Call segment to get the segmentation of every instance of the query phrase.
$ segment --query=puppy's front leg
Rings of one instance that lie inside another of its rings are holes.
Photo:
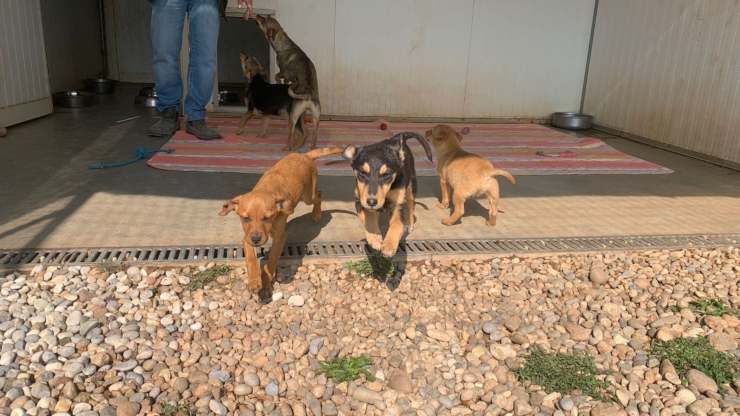
[[[255,248],[248,244],[245,238],[243,245],[245,256],[245,260],[247,271],[247,286],[250,292],[257,293],[262,287],[261,276],[259,264],[259,260],[256,255]]]
[[[258,137],[265,137],[267,134],[268,127],[271,117],[265,114],[263,114],[262,125],[261,131]]]
[[[244,133],[245,127],[248,121],[254,116],[254,112],[252,111],[248,111],[243,115],[241,119],[239,128],[236,133],[237,135],[241,135]]]
[[[371,247],[376,250],[381,250],[382,246],[382,237],[379,226],[379,213],[376,211],[371,211],[363,209],[358,203],[358,216],[366,231],[366,240]]]
[[[437,206],[440,208],[447,209],[449,206],[449,193],[448,184],[445,178],[444,173],[440,173],[439,177],[441,194],[441,199]]]
[[[262,289],[259,295],[261,303],[269,303],[272,298],[273,281],[275,277],[277,269],[277,264],[283,250],[286,240],[286,221],[287,217],[284,215],[279,215],[275,220],[272,233],[273,241],[264,270],[262,274]]]
[[[404,232],[404,226],[402,218],[401,209],[401,205],[395,205],[389,223],[389,228],[386,234],[386,236],[382,244],[382,252],[384,256],[391,257],[395,255]]]

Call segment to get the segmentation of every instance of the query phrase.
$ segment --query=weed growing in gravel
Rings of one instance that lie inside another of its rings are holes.
[[[161,416],[196,416],[197,412],[186,404],[182,403],[166,403],[162,409]]]
[[[232,269],[230,266],[224,265],[219,265],[194,274],[191,279],[187,286],[188,290],[196,290],[204,288],[205,286],[214,281],[220,276],[228,274]]]
[[[535,347],[530,350],[530,354],[526,357],[523,365],[515,371],[519,378],[541,386],[548,392],[570,393],[577,390],[598,400],[605,401],[615,401],[616,397],[609,383],[596,377],[606,374],[597,369],[591,356],[583,354],[545,353],[541,348]]]
[[[730,314],[740,316],[740,310],[729,307],[721,301],[717,299],[704,299],[702,300],[693,301],[689,303],[692,310],[696,313],[707,316],[720,316]]]
[[[338,357],[330,361],[321,363],[318,372],[324,374],[329,378],[333,380],[337,383],[352,381],[357,379],[364,375],[367,380],[374,382],[375,378],[369,369],[372,364],[372,360],[368,357],[363,355],[358,357]]]
[[[740,360],[729,354],[718,351],[712,346],[706,337],[685,338],[681,337],[668,341],[654,341],[650,352],[659,359],[668,359],[673,365],[681,378],[685,380],[686,373],[692,368],[700,371],[713,379],[719,384],[731,383],[736,376],[740,375]]]
[[[364,277],[372,277],[380,279],[385,279],[393,276],[396,270],[392,260],[378,254],[370,254],[367,258],[360,260],[346,263],[345,266],[349,271]]]
[[[105,261],[99,266],[102,271],[106,273],[107,276],[126,270],[127,266],[123,263],[114,262],[110,261]]]

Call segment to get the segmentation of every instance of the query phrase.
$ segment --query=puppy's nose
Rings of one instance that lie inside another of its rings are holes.
[[[370,207],[374,207],[376,206],[378,202],[377,198],[373,197],[368,197],[367,199],[367,203]]]
[[[261,240],[262,239],[260,234],[256,233],[255,233],[251,235],[251,241],[256,244],[257,242],[258,244]]]

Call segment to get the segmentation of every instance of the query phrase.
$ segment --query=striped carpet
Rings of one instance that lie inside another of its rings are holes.
[[[621,152],[598,139],[590,137],[577,137],[537,124],[466,124],[453,125],[458,131],[467,126],[470,130],[463,140],[464,148],[489,159],[497,167],[506,169],[516,175],[645,174],[659,174],[672,173],[669,169]],[[260,119],[250,122],[244,135],[236,136],[239,118],[211,118],[208,122],[225,136],[224,140],[200,141],[183,131],[178,132],[162,147],[174,149],[173,153],[158,153],[148,161],[149,165],[157,169],[184,171],[262,173],[286,153],[280,150],[287,142],[287,129],[285,120],[275,120],[270,123],[267,136],[262,138],[256,136],[261,127]],[[417,123],[391,122],[385,132],[379,128],[380,122],[321,121],[318,146],[364,145],[385,139],[397,132],[414,131],[422,134],[436,123]],[[349,165],[338,157],[319,160],[320,173],[324,175],[351,176]],[[414,139],[408,141],[416,157],[417,174],[423,176],[436,176],[433,164],[427,160],[421,147]]]

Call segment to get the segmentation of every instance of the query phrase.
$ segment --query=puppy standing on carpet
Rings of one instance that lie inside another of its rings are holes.
[[[248,81],[245,102],[248,108],[247,112],[242,116],[237,136],[243,134],[247,122],[258,112],[262,115],[263,121],[260,137],[266,136],[269,119],[274,116],[288,115],[289,129],[289,135],[295,134],[296,128],[303,136],[303,115],[291,111],[296,104],[296,100],[289,95],[289,86],[284,84],[271,84],[267,82],[263,67],[255,57],[250,57],[240,53],[240,60],[243,73]],[[293,138],[289,136],[289,144]],[[292,118],[297,115],[297,119]]]
[[[453,225],[463,216],[465,201],[469,198],[481,195],[486,195],[489,202],[489,216],[488,223],[491,227],[496,225],[497,205],[499,198],[499,186],[495,176],[504,176],[513,184],[517,183],[515,179],[507,170],[494,168],[490,161],[472,153],[463,150],[460,145],[463,137],[449,125],[438,125],[427,131],[425,136],[431,141],[437,155],[437,170],[439,175],[441,192],[441,200],[438,207],[448,209],[450,200],[448,187],[453,188],[453,198],[454,210],[449,217],[441,222],[446,225]]]
[[[317,170],[314,160],[320,157],[342,153],[344,149],[337,147],[312,150],[306,153],[291,153],[280,160],[265,173],[250,192],[233,198],[224,204],[220,213],[223,217],[233,210],[239,215],[244,233],[243,241],[248,279],[247,288],[253,292],[258,292],[261,303],[270,303],[272,295],[272,283],[276,273],[278,260],[283,250],[286,239],[286,226],[288,217],[292,214],[299,201],[313,206],[312,216],[315,223],[321,220],[321,194],[317,187]],[[265,245],[271,237],[272,244],[266,265],[262,271],[254,249]]]
[[[320,105],[317,75],[314,64],[300,47],[293,42],[283,29],[277,20],[270,16],[265,17],[258,15],[256,19],[258,26],[265,35],[268,41],[276,53],[279,71],[276,75],[277,81],[285,80],[290,86],[288,92],[290,96],[298,100],[291,110],[291,119],[297,119],[307,111],[311,112],[314,125],[312,136],[311,149],[316,147],[321,109]],[[305,135],[300,145],[295,146],[291,140],[293,136],[293,127],[292,126],[287,149],[300,148],[305,140]]]
[[[344,151],[344,157],[349,160],[356,178],[356,207],[359,218],[366,230],[366,238],[369,245],[387,257],[391,257],[396,253],[406,225],[412,231],[414,224],[415,195],[417,191],[417,181],[413,154],[406,143],[408,138],[415,138],[423,145],[428,159],[432,161],[431,149],[426,139],[417,133],[403,132],[383,141],[360,148],[350,145]],[[381,234],[378,222],[380,211],[387,207],[391,210],[388,230],[384,238]],[[405,222],[402,216],[402,208],[405,204],[407,211]]]

